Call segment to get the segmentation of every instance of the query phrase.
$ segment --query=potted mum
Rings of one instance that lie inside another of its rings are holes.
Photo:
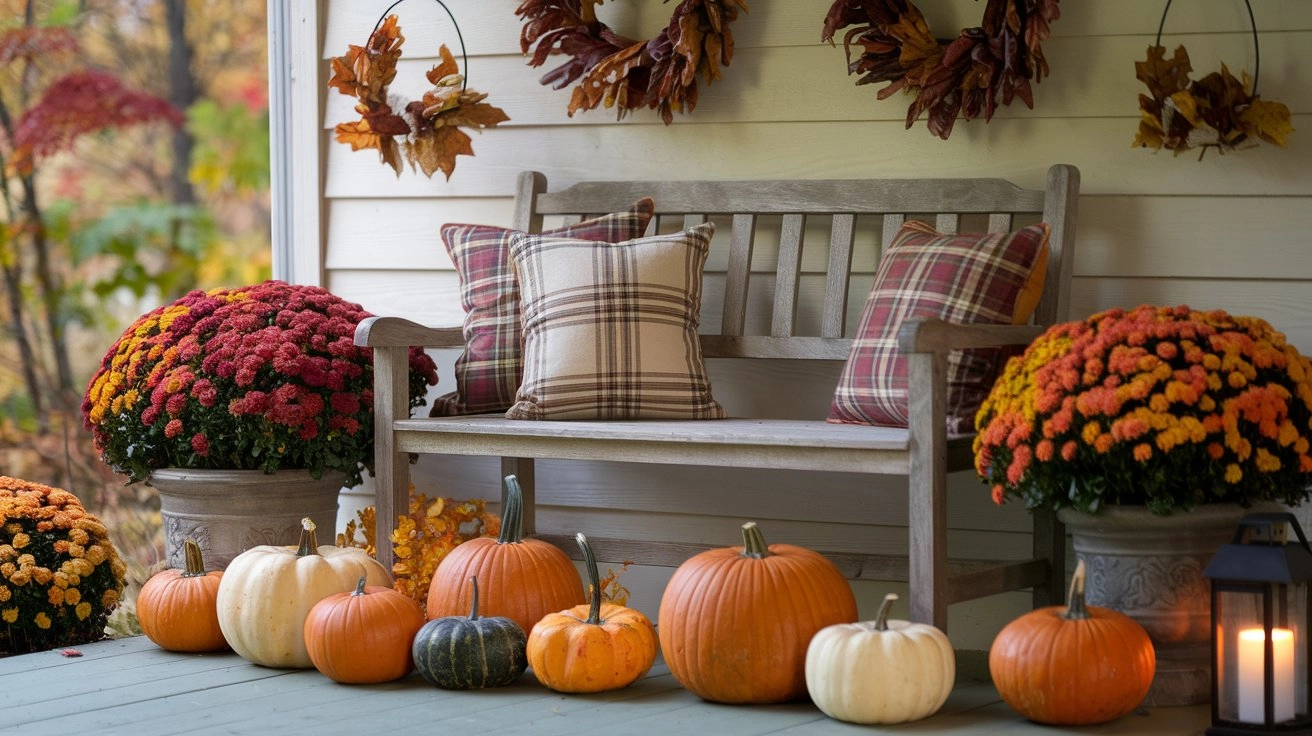
[[[1312,488],[1312,362],[1262,319],[1180,307],[1143,306],[1130,310],[1115,309],[1051,327],[1008,364],[976,416],[975,467],[998,503],[1017,497],[1030,509],[1054,509],[1072,533],[1076,553],[1089,565],[1088,603],[1120,609],[1145,624],[1159,651],[1159,680],[1175,678],[1174,693],[1156,685],[1156,704],[1204,702],[1211,693],[1205,653],[1210,634],[1209,589],[1200,572],[1218,548],[1230,540],[1242,515],[1275,504],[1299,505]],[[1202,650],[1203,662],[1172,663],[1173,651]]]
[[[361,483],[361,471],[373,464],[372,351],[353,345],[355,326],[370,314],[321,288],[268,281],[238,288],[195,291],[139,317],[110,348],[89,383],[81,410],[103,460],[133,483],[146,480],[160,491],[170,565],[182,567],[182,544],[189,536],[200,544],[210,567],[222,567],[237,553],[255,544],[295,544],[303,517],[309,515],[325,529],[335,526],[338,490]],[[410,351],[410,408],[423,405],[426,386],[437,382],[434,363],[419,347]]]

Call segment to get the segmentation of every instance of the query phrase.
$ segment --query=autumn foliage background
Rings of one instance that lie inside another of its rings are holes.
[[[81,428],[78,405],[97,358],[134,317],[193,289],[259,282],[271,273],[266,25],[264,0],[239,0],[218,4],[187,0],[0,0],[0,319],[0,473],[69,490],[104,521],[129,567],[128,597],[163,557],[157,499],[143,483],[129,487],[94,455],[91,436]],[[129,605],[118,618],[112,625],[130,626]]]

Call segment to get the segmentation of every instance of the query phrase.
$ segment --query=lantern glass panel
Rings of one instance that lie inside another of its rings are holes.
[[[1217,716],[1222,720],[1252,724],[1265,723],[1265,632],[1264,593],[1270,592],[1273,664],[1273,724],[1306,719],[1309,711],[1307,675],[1308,668],[1307,653],[1308,592],[1306,583],[1286,585],[1230,585],[1214,580],[1216,615]]]

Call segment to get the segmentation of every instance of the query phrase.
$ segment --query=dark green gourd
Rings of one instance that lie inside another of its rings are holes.
[[[441,617],[427,622],[417,633],[411,648],[416,669],[428,682],[440,688],[458,690],[478,689],[508,685],[517,680],[527,669],[526,646],[527,638],[525,632],[514,620],[504,617],[478,617],[478,578],[471,576],[472,602],[470,615]]]

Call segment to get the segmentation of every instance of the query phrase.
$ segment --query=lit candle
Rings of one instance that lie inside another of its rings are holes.
[[[1239,720],[1248,723],[1265,723],[1265,707],[1264,694],[1265,632],[1260,628],[1240,630],[1238,655],[1239,677]],[[1277,628],[1272,630],[1273,668],[1273,724],[1291,720],[1294,716],[1294,669],[1293,632],[1289,629]]]

